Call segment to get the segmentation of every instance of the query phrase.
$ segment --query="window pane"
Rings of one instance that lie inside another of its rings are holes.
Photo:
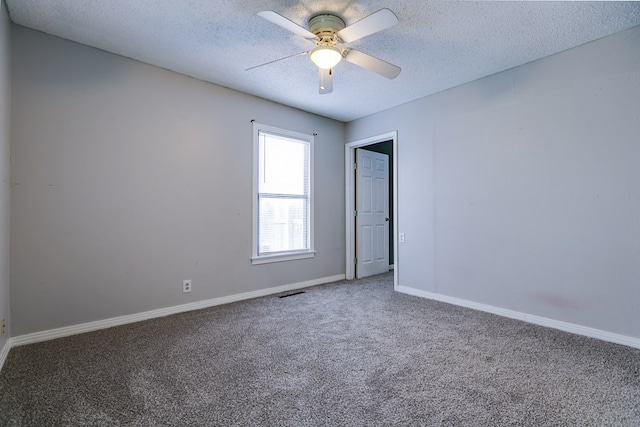
[[[260,135],[259,165],[260,169],[259,192],[264,193],[294,195],[301,195],[308,194],[308,161],[309,143],[265,134]]]
[[[259,222],[258,226],[259,236],[259,254],[274,252],[305,250],[309,250],[308,237],[308,220],[307,215],[308,207],[307,198],[286,198],[259,196]]]

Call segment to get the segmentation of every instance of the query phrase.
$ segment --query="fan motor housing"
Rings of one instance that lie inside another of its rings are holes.
[[[344,21],[339,17],[335,15],[329,14],[322,14],[312,17],[309,21],[309,30],[318,37],[326,33],[334,34],[341,30],[346,26]]]

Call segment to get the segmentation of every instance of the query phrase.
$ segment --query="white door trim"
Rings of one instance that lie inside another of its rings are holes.
[[[394,287],[398,286],[399,265],[398,256],[399,251],[398,242],[398,170],[397,166],[398,162],[397,149],[397,131],[394,131],[347,143],[345,146],[345,191],[346,199],[345,203],[346,209],[345,215],[346,233],[346,279],[351,280],[355,278],[355,267],[353,261],[355,257],[355,230],[353,213],[355,209],[355,179],[354,175],[355,149],[361,147],[391,140],[393,148],[393,200],[392,205],[394,221],[393,227],[394,257],[393,263],[394,267]]]

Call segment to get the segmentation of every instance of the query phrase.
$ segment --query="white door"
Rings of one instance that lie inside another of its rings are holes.
[[[359,278],[383,273],[389,271],[389,160],[388,155],[374,152],[359,148],[356,151],[356,229],[356,277]]]

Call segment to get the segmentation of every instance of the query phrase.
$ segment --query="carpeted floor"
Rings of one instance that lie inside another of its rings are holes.
[[[394,292],[390,273],[354,282],[341,282],[305,289],[303,293],[283,298],[272,296],[177,315],[12,349],[0,375],[0,426],[108,425],[271,426],[355,426],[366,425],[475,426],[640,426],[640,351],[488,314]]]

